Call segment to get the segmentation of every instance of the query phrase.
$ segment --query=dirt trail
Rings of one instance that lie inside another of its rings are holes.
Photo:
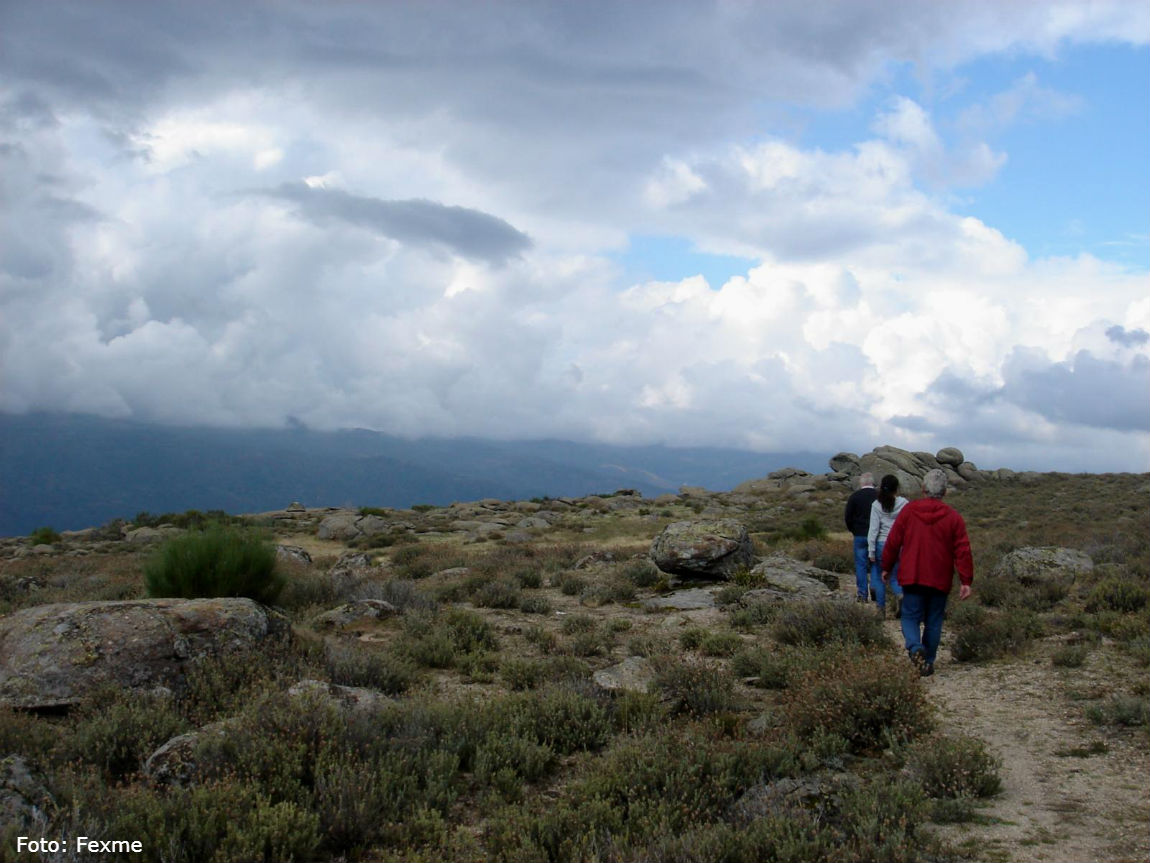
[[[1082,669],[1053,668],[1048,655],[1050,645],[1038,645],[1024,657],[987,664],[962,664],[951,661],[944,641],[935,676],[924,680],[931,700],[938,706],[944,731],[981,738],[1002,761],[1003,792],[979,812],[989,823],[944,826],[936,829],[979,860],[1072,863],[1091,861],[1150,861],[1150,749],[1144,729],[1109,729],[1092,724],[1086,716],[1087,705],[1116,692],[1128,692],[1135,679],[1146,674],[1115,648],[1101,647],[1092,652]],[[1069,755],[1070,750],[1089,751],[1090,743],[1107,745],[1105,753]]]

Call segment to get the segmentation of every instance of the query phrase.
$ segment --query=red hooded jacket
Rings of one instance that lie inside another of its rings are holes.
[[[923,498],[907,504],[899,514],[884,545],[881,565],[884,572],[890,572],[895,564],[899,564],[898,581],[901,586],[917,585],[950,592],[953,581],[953,572],[957,568],[961,584],[970,585],[973,579],[973,562],[970,544],[964,520],[958,512],[937,498]]]

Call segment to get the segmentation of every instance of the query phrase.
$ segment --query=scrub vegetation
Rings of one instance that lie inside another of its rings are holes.
[[[565,861],[896,861],[1010,858],[1011,850],[970,840],[995,823],[987,808],[1009,791],[1009,767],[994,746],[958,731],[931,689],[964,671],[1042,675],[1050,696],[1079,719],[1081,740],[1045,755],[1070,766],[1147,749],[1150,562],[1146,477],[1045,475],[1032,483],[985,483],[947,498],[967,519],[976,559],[975,599],[951,608],[935,678],[920,679],[902,652],[897,625],[854,603],[849,539],[841,531],[842,490],[825,487],[799,498],[778,494],[739,504],[761,554],[780,551],[840,574],[844,601],[790,602],[770,598],[743,576],[716,592],[716,607],[696,612],[651,607],[673,585],[643,559],[652,539],[668,522],[699,517],[695,498],[610,511],[601,495],[524,540],[503,535],[468,541],[436,527],[439,509],[393,512],[395,541],[369,548],[374,565],[354,598],[387,600],[397,613],[332,631],[318,627],[315,616],[347,600],[326,574],[348,545],[277,527],[281,544],[308,543],[313,564],[278,562],[267,540],[215,517],[152,553],[114,542],[81,556],[33,554],[0,561],[0,613],[49,602],[169,595],[245,595],[276,606],[292,620],[293,638],[256,652],[220,655],[195,664],[184,685],[169,692],[101,691],[65,714],[0,709],[0,754],[24,757],[48,792],[43,835],[145,838],[149,856],[167,861],[454,860]],[[994,571],[1003,554],[1033,544],[1084,549],[1096,562],[1092,572],[1060,587],[1010,584]],[[165,740],[198,729],[183,781],[163,783],[144,769],[148,758]],[[651,674],[646,689],[605,689],[593,676],[626,660],[645,662]],[[315,690],[289,692],[301,679],[361,688],[376,697],[351,708]],[[15,842],[0,834],[0,861],[17,860]]]

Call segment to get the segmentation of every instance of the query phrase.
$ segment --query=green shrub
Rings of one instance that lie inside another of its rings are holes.
[[[571,596],[575,596],[580,594],[587,588],[587,583],[585,579],[577,574],[573,573],[562,573],[558,579],[558,585],[560,590],[564,595]]]
[[[31,545],[54,544],[60,542],[62,538],[60,534],[51,527],[46,526],[35,529],[30,535]]]
[[[534,781],[546,775],[555,764],[555,752],[548,746],[510,731],[492,729],[477,747],[474,764],[475,779],[481,783],[493,785],[507,799],[519,799],[521,795],[521,780]]]
[[[547,746],[557,754],[566,755],[581,751],[595,751],[603,747],[610,738],[611,724],[606,708],[600,700],[580,691],[578,686],[552,684],[530,693],[517,693],[492,706],[490,721],[497,727],[511,729],[521,736]]]
[[[1100,705],[1092,705],[1087,711],[1088,718],[1093,722],[1100,725],[1143,726],[1150,724],[1150,701],[1145,696],[1129,695],[1115,695]]]
[[[547,675],[547,665],[543,661],[513,657],[508,657],[502,661],[499,671],[500,676],[511,690],[524,690],[537,688]]]
[[[77,758],[98,768],[108,781],[116,781],[130,777],[139,771],[150,754],[167,740],[187,730],[187,724],[177,711],[171,697],[144,693],[108,691],[95,696],[83,706],[74,720],[70,734],[61,736],[60,743],[67,760]]]
[[[551,602],[545,596],[523,596],[519,602],[519,610],[526,614],[549,614],[552,608]]]
[[[1055,667],[1078,668],[1083,666],[1089,651],[1087,646],[1080,644],[1064,645],[1056,650],[1051,654],[1051,662]]]
[[[907,762],[908,768],[921,784],[925,793],[930,797],[954,799],[967,798],[988,798],[1000,792],[1002,785],[999,774],[1000,760],[991,755],[981,740],[964,737],[951,737],[939,735],[921,738],[910,749]]]
[[[734,709],[737,703],[734,691],[734,679],[728,670],[719,665],[663,658],[655,663],[655,687],[670,701],[673,711],[687,713],[699,716]]]
[[[356,588],[355,599],[374,599],[386,601],[402,612],[435,612],[439,605],[419,589],[413,580],[398,578],[390,578],[382,581],[372,580],[363,582]]]
[[[520,567],[513,573],[513,577],[518,581],[520,587],[526,589],[539,589],[542,585],[542,574],[538,568],[529,566],[524,567]]]
[[[1109,610],[1119,612],[1135,612],[1145,607],[1150,599],[1150,586],[1134,579],[1117,576],[1109,576],[1093,587],[1086,601],[1086,611],[1093,612]]]
[[[273,604],[284,586],[284,578],[277,572],[275,548],[261,536],[250,531],[212,526],[201,532],[193,532],[168,540],[148,562],[145,568],[145,577],[148,594],[154,597],[246,597],[265,604]]]
[[[571,634],[587,632],[595,632],[598,627],[598,623],[596,619],[590,615],[586,614],[575,614],[563,618],[561,625],[561,629],[564,634]]]
[[[723,657],[730,656],[736,652],[743,643],[737,634],[732,632],[718,632],[692,627],[680,634],[680,643],[686,650],[695,650],[706,656],[717,657]]]
[[[932,712],[919,678],[912,666],[904,661],[894,662],[888,654],[875,652],[839,654],[837,660],[825,661],[798,676],[782,696],[786,720],[800,736],[809,739],[818,734],[833,734],[844,738],[854,753],[884,748],[892,742],[910,738],[929,730],[932,725]]]
[[[744,604],[739,604],[729,609],[731,626],[739,629],[750,630],[758,626],[774,622],[778,617],[782,609],[781,604],[767,600],[762,600]]]
[[[476,606],[492,608],[509,609],[518,607],[521,600],[519,584],[513,579],[496,579],[481,586],[473,595],[473,601]]]
[[[806,651],[797,651],[784,648],[772,648],[757,646],[743,649],[733,656],[731,668],[734,675],[740,678],[753,678],[755,687],[771,690],[780,690],[788,688],[799,673],[811,666],[811,662],[803,660],[807,655]]]
[[[651,588],[659,581],[660,573],[657,567],[649,560],[630,561],[623,569],[623,574],[636,588]]]
[[[988,612],[977,606],[962,603],[956,611],[953,623],[954,634],[951,649],[953,658],[960,662],[983,661],[1021,652],[1031,640],[1041,635],[1043,631],[1042,621],[1032,612],[1015,608],[1008,608],[996,613]]]
[[[773,637],[781,644],[800,646],[819,646],[832,642],[863,645],[888,645],[889,641],[881,622],[868,605],[831,600],[821,600],[812,602],[797,602],[786,605],[779,612],[772,631]]]
[[[333,581],[324,574],[288,564],[288,573],[284,579],[284,587],[278,598],[279,606],[290,611],[296,611],[311,608],[315,606],[329,606],[338,601],[339,597]]]
[[[621,690],[615,694],[611,704],[611,718],[614,729],[621,733],[648,733],[662,727],[666,720],[667,710],[658,692],[645,692],[630,690]]]
[[[389,652],[330,643],[326,649],[326,665],[331,682],[340,685],[371,688],[390,695],[400,694],[408,690],[417,679],[418,672],[409,658]]]
[[[570,789],[571,806],[577,813],[594,803],[602,806],[586,828],[599,829],[643,844],[666,834],[677,834],[695,825],[712,821],[727,813],[735,801],[756,783],[775,777],[792,774],[796,770],[795,753],[790,745],[753,743],[716,736],[713,728],[690,726],[682,731],[638,736],[619,742]],[[628,856],[620,855],[620,859],[651,859],[641,855]],[[567,828],[579,829],[585,825],[568,823]]]
[[[208,860],[224,863],[251,863],[255,861],[312,861],[320,842],[317,818],[301,806],[288,801],[274,802],[256,789],[234,780],[224,780],[186,789],[176,789],[170,792],[134,785],[112,790],[102,786],[85,786],[77,796],[73,815],[76,834],[116,836],[156,837],[155,857],[173,863],[201,863]]]

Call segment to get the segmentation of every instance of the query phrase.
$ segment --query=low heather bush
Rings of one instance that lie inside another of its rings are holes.
[[[728,606],[731,626],[743,630],[751,630],[758,626],[775,622],[778,618],[782,609],[782,605],[768,600],[760,600],[744,604],[740,602],[733,605]]]
[[[1093,587],[1086,601],[1086,611],[1091,612],[1105,611],[1126,612],[1134,612],[1143,609],[1150,600],[1150,586],[1139,580],[1118,576],[1109,576]]]
[[[331,682],[340,685],[369,688],[391,695],[403,693],[413,685],[419,674],[411,660],[407,657],[386,651],[339,644],[329,644],[326,648],[326,665]]]
[[[484,583],[473,595],[472,600],[476,606],[481,607],[506,609],[517,608],[522,600],[519,584],[516,580],[509,578],[500,578]]]
[[[678,660],[673,658],[663,658],[656,661],[654,686],[670,701],[673,711],[700,716],[734,709],[737,704],[734,688],[734,679],[729,670],[719,664]]]
[[[1150,724],[1150,700],[1144,695],[1115,695],[1102,704],[1092,705],[1087,711],[1088,718],[1093,722],[1100,725],[1143,726]]]
[[[918,675],[909,663],[894,660],[889,654],[876,652],[840,654],[837,661],[824,662],[798,676],[783,695],[785,719],[801,737],[808,738],[820,733],[837,735],[845,739],[853,753],[883,748],[891,742],[911,738],[932,728],[932,714]]]
[[[149,595],[155,597],[247,597],[265,604],[273,604],[284,586],[284,578],[277,572],[275,548],[260,535],[246,530],[216,526],[211,526],[202,532],[192,532],[167,541],[145,566],[145,579]]]
[[[933,735],[918,740],[911,747],[908,754],[907,767],[923,787],[924,793],[933,798],[986,798],[996,795],[1002,787],[999,771],[1001,761],[989,753],[981,740],[970,738]]]
[[[954,611],[952,628],[954,632],[951,650],[954,659],[961,662],[989,660],[1009,654],[1019,654],[1033,639],[1043,634],[1043,623],[1033,612],[1016,608],[1008,608],[996,613],[989,612],[978,606],[963,603]]]
[[[821,600],[812,602],[799,602],[788,604],[779,611],[772,632],[774,639],[782,644],[801,646],[820,646],[832,642],[869,646],[890,644],[881,622],[868,605],[831,600]]]
[[[178,712],[171,697],[132,692],[106,691],[95,696],[84,705],[73,720],[69,734],[59,737],[65,760],[79,759],[98,768],[107,781],[114,782],[131,777],[140,770],[148,756],[165,741],[189,729],[188,724]]]
[[[1079,668],[1083,666],[1090,650],[1085,644],[1070,644],[1056,649],[1051,656],[1051,662],[1055,667],[1072,668]]]
[[[552,608],[550,600],[543,596],[522,596],[519,602],[519,610],[526,614],[537,614],[544,615],[549,614]]]

